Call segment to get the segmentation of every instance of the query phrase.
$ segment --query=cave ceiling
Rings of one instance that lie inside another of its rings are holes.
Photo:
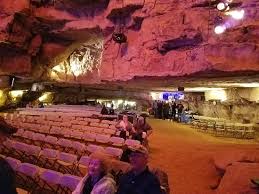
[[[229,5],[231,10],[243,10],[245,14],[244,19],[236,21],[224,13],[219,11],[215,8],[220,1],[192,0],[179,1],[175,0],[49,0],[42,1],[38,0],[0,0],[0,75],[4,76],[8,75],[18,77],[17,82],[22,85],[31,84],[37,82],[63,87],[79,86],[106,89],[118,89],[123,88],[145,90],[173,90],[178,87],[230,87],[237,83],[259,83],[259,46],[259,2],[252,0],[233,0]],[[218,35],[214,33],[214,28],[218,20],[227,24],[229,28],[222,34]],[[114,34],[123,34],[127,37],[123,43],[117,43],[114,39]]]

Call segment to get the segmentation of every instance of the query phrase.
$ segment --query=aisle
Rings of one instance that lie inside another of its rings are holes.
[[[150,119],[149,122],[154,129],[154,133],[150,140],[150,145],[151,149],[150,160],[150,165],[160,167],[168,173],[170,186],[173,190],[173,194],[210,194],[216,192],[209,188],[217,183],[219,176],[214,166],[213,157],[218,154],[221,155],[225,153],[242,150],[251,150],[259,148],[259,144],[255,144],[255,142],[250,140],[239,140],[223,138],[216,138],[209,135],[197,132],[189,126],[156,119]]]

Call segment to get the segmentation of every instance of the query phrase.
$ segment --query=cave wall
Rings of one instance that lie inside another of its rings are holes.
[[[99,83],[104,80],[108,81],[121,80],[129,80],[137,76],[186,76],[201,72],[212,72],[216,75],[226,72],[259,71],[258,38],[259,32],[258,28],[259,8],[259,2],[251,0],[240,0],[235,3],[245,10],[245,19],[234,23],[232,28],[221,35],[213,34],[214,18],[220,14],[209,1],[199,0],[174,1],[170,0],[126,0],[120,1],[112,0],[84,1],[60,0],[53,4],[42,6],[31,6],[28,0],[6,0],[0,2],[0,72],[7,74],[17,74],[27,76],[31,76],[35,79],[46,80],[51,80],[51,68],[56,65],[66,60],[75,49],[92,40],[101,38],[103,42],[103,50],[101,64],[97,71],[87,72],[77,77],[62,75],[55,81],[61,81],[85,83]],[[115,43],[112,39],[112,33],[120,30],[127,35],[127,42],[122,44]],[[222,15],[225,20],[230,18]]]
[[[185,107],[189,106],[191,110],[205,116],[220,118],[224,118],[230,120],[240,122],[246,122],[259,123],[259,102],[258,104],[259,97],[258,88],[248,88],[244,89],[240,88],[234,88],[225,90],[226,96],[226,100],[224,101],[210,99],[209,101],[205,101],[202,97],[198,98],[187,98],[184,103]],[[212,102],[215,100],[216,104]],[[194,95],[188,94],[194,96]]]

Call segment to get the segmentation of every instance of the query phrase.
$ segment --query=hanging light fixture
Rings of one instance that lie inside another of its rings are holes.
[[[225,12],[223,11],[228,11],[230,9],[228,3],[222,2],[221,2],[217,4],[217,9],[220,11]]]
[[[225,32],[226,28],[224,25],[218,25],[214,28],[214,32],[217,34],[221,34]]]

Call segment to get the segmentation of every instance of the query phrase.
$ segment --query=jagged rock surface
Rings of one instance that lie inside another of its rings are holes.
[[[239,22],[231,23],[233,27],[223,34],[219,36],[213,33],[214,20],[219,13],[216,9],[214,4],[207,1],[198,0],[194,1],[150,0],[124,0],[118,1],[114,0],[84,1],[59,0],[54,4],[50,4],[43,6],[36,4],[30,5],[28,0],[6,0],[0,2],[0,69],[2,74],[19,74],[33,77],[34,79],[51,80],[51,68],[60,63],[69,60],[70,55],[77,49],[86,44],[90,45],[101,40],[103,44],[101,62],[98,66],[98,70],[90,71],[76,78],[62,74],[56,75],[60,81],[87,83],[99,83],[103,81],[130,80],[137,76],[186,76],[203,72],[214,72],[212,76],[217,76],[224,72],[228,72],[259,71],[258,35],[259,2],[251,0],[246,0],[235,2],[235,7],[245,9],[245,19]],[[112,32],[123,32],[127,37],[127,42],[120,45],[112,40]],[[231,22],[229,17],[221,16],[227,21]]]

